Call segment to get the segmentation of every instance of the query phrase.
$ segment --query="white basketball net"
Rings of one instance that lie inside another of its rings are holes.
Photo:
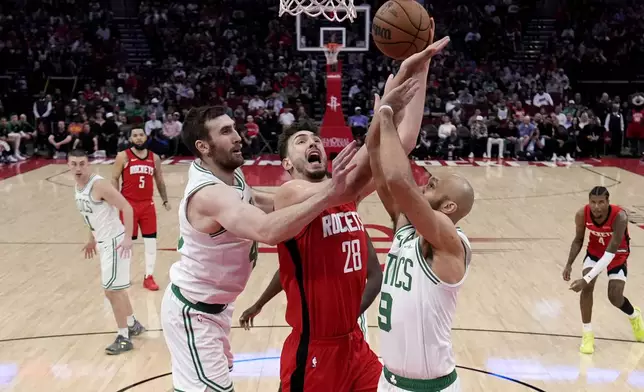
[[[324,16],[327,20],[341,22],[348,19],[352,22],[357,15],[356,9],[354,5],[354,0],[280,0],[280,8],[279,15],[280,17],[285,13],[295,16],[302,13],[312,17]]]

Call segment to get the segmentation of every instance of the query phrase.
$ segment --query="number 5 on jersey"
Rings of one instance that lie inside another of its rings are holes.
[[[143,189],[144,187],[145,189],[145,178],[144,176],[140,176],[139,179],[139,188]]]
[[[362,269],[362,265],[360,243],[359,239],[348,241],[344,241],[342,244],[342,251],[346,254],[346,258],[344,270],[344,273],[348,273]]]

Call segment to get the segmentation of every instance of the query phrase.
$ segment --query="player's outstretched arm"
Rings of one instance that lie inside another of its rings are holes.
[[[275,208],[274,207],[274,202],[275,194],[269,192],[252,189],[252,194],[253,204],[260,208],[264,212],[268,213],[272,212]]]
[[[435,212],[424,197],[414,180],[409,161],[404,151],[396,131],[393,118],[394,112],[386,106],[384,100],[380,110],[381,127],[380,156],[387,156],[387,163],[381,166],[387,186],[394,200],[399,207],[401,213],[405,215],[421,236],[435,249],[456,255],[462,253],[462,244],[452,221],[444,214]]]
[[[407,155],[413,150],[416,145],[423,117],[429,68],[432,57],[442,51],[449,42],[448,36],[428,46],[424,51],[412,55],[403,62],[398,73],[387,80],[383,97],[389,95],[411,79],[415,80],[418,84],[410,98],[397,113],[394,119],[403,148]],[[366,149],[362,148],[355,157],[358,167],[354,175],[358,180],[356,187],[359,193],[358,200],[362,200],[376,189],[375,183],[371,181],[371,166],[365,162],[369,159]],[[374,103],[374,116],[367,132],[373,132],[381,125],[378,116],[378,105]],[[401,99],[397,98],[392,101]]]
[[[120,191],[120,186],[119,182],[126,162],[127,157],[125,151],[122,151],[118,153],[112,166],[111,184],[115,189]]]
[[[571,244],[567,263],[562,274],[564,281],[569,281],[573,264],[575,260],[580,252],[583,246],[585,235],[586,228],[585,223],[584,208],[579,209],[575,216],[575,236]]]
[[[396,223],[400,214],[399,210],[387,186],[382,167],[382,163],[380,153],[380,126],[378,125],[369,130],[366,136],[365,143],[369,157],[369,161],[375,187],[379,197],[382,203],[390,217],[394,225],[393,229],[396,230]],[[376,93],[374,107],[379,109],[380,105],[380,98]]]
[[[193,196],[190,203],[198,215],[209,218],[215,223],[237,236],[272,245],[278,244],[295,236],[318,215],[325,209],[342,203],[350,196],[346,182],[348,174],[355,168],[355,164],[350,164],[355,152],[355,143],[345,149],[337,156],[338,163],[333,180],[326,183],[322,191],[316,193],[305,201],[267,214],[258,208],[241,200],[237,192],[229,187],[216,185],[204,188]],[[276,195],[277,200],[285,188],[281,186]]]
[[[367,235],[368,256],[367,265],[367,280],[363,294],[360,309],[360,314],[364,313],[371,305],[380,292],[383,276],[377,254],[370,237]]]
[[[158,191],[163,202],[164,207],[169,210],[170,207],[168,203],[168,199],[166,187],[163,175],[161,161],[158,155],[153,153],[154,162],[155,166],[154,171],[154,176]]]
[[[120,192],[113,187],[110,183],[105,180],[99,180],[95,182],[93,191],[97,191],[96,196],[118,209],[123,215],[123,224],[125,228],[125,238],[130,239],[131,241],[133,230],[133,210],[128,201],[124,198]]]
[[[254,319],[261,311],[266,304],[283,290],[280,279],[279,268],[275,273],[268,286],[253,305],[244,311],[240,317],[239,322],[242,327],[247,330],[254,326]]]
[[[612,238],[603,255],[591,270],[583,278],[588,284],[603,270],[608,266],[615,256],[616,252],[617,252],[626,232],[628,223],[628,217],[626,211],[621,211],[614,220],[613,225]]]

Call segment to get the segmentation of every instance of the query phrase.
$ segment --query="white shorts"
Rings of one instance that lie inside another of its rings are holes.
[[[627,268],[625,264],[614,268],[607,270],[608,280],[616,280],[627,281]],[[589,256],[587,255],[584,260],[583,264],[582,271],[590,268],[591,269],[598,263]]]
[[[411,381],[417,383],[426,383],[426,386],[420,386],[416,390],[413,386],[405,385],[401,385],[404,381],[396,378],[394,375],[389,375],[392,382],[388,381],[385,375],[385,369],[383,368],[379,382],[377,392],[401,392],[414,391],[437,390],[432,388],[430,383],[434,382],[434,380],[422,381],[424,380],[404,380],[407,381]],[[442,392],[461,392],[460,378],[457,377],[448,387],[440,390]],[[395,383],[400,383],[401,387],[396,386]]]
[[[121,258],[120,251],[116,249],[122,238],[123,234],[112,239],[99,242],[97,246],[100,258],[101,270],[101,277],[102,285],[105,290],[120,290],[130,288],[130,258]]]
[[[364,336],[364,340],[368,343],[369,343],[368,334],[368,327],[366,311],[364,313],[359,316],[358,321],[359,326],[362,331]]]
[[[220,313],[214,314],[202,304],[194,304],[190,302],[179,292],[177,287],[170,284],[164,294],[161,307],[161,321],[165,340],[171,356],[173,384],[174,390],[186,392],[233,392],[233,386],[230,374],[233,363],[233,359],[229,339],[232,322],[233,307],[231,303]]]

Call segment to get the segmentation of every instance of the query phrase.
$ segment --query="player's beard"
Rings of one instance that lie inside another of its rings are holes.
[[[137,150],[141,151],[146,149],[146,147],[145,143],[138,145],[140,144],[134,144],[134,142],[132,146]]]
[[[308,162],[305,160],[300,164],[296,165],[294,168],[295,171],[303,176],[308,180],[312,182],[317,182],[327,178],[328,174],[326,167],[326,162],[323,162],[325,166],[323,169],[315,170],[311,170],[307,169]]]
[[[231,172],[243,165],[244,161],[244,157],[236,157],[230,149],[226,150],[222,148],[218,148],[212,141],[208,141],[209,149],[208,156],[215,164],[219,166],[223,169]]]

